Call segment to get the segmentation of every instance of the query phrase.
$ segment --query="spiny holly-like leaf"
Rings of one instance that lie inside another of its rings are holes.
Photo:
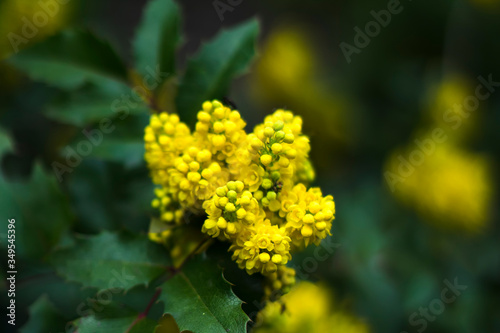
[[[246,325],[249,319],[241,308],[242,302],[232,291],[230,285],[224,278],[221,270],[214,261],[209,260],[208,258],[196,257],[185,265],[180,272],[165,282],[161,287],[163,291],[159,299],[165,303],[165,313],[171,314],[176,321],[181,331],[188,330],[194,332],[241,333],[246,332]]]
[[[65,331],[65,319],[50,301],[46,295],[41,295],[29,308],[29,320],[20,330],[21,333],[33,333],[60,332]]]
[[[149,74],[148,68],[154,70],[157,68],[162,72],[173,74],[175,71],[175,52],[180,39],[180,11],[178,5],[172,0],[152,0],[147,4],[140,24],[133,42],[134,51],[136,62],[136,69],[144,76]]]
[[[145,112],[139,115],[131,115],[121,120],[119,116],[111,122],[105,133],[101,130],[98,123],[91,129],[82,132],[74,137],[73,141],[69,146],[76,147],[81,140],[89,140],[85,133],[93,133],[91,136],[93,140],[93,148],[90,157],[107,161],[112,161],[120,163],[124,165],[128,168],[136,167],[144,163],[144,143],[143,139],[144,133],[144,128],[149,124],[149,115]]]
[[[68,30],[62,32],[28,48],[9,58],[8,62],[26,73],[34,80],[42,81],[65,90],[70,90],[81,86],[86,82],[98,82],[104,80],[110,80],[124,83],[127,79],[126,67],[108,43],[101,40],[88,31]]]
[[[46,106],[44,113],[46,116],[57,121],[81,127],[93,122],[100,123],[104,118],[113,119],[112,125],[118,125],[122,119],[126,119],[129,115],[145,113],[149,110],[146,104],[128,86],[110,81],[103,81],[98,84],[87,85],[74,91],[64,93],[53,100]]]
[[[62,192],[54,175],[46,172],[40,165],[36,164],[30,179],[26,181],[7,182],[0,173],[0,207],[4,217],[10,219],[15,219],[16,254],[22,257],[41,258],[46,254],[56,245],[63,234],[72,223],[73,219],[69,209],[69,202]],[[2,240],[2,246],[7,245]]]
[[[135,91],[129,86],[127,69],[121,60],[109,44],[99,39],[88,31],[74,30],[66,30],[42,42],[20,52],[8,60],[13,65],[26,73],[34,80],[38,80],[59,88],[66,92],[47,105],[44,111],[46,116],[60,122],[82,127],[87,124],[95,121],[99,121],[106,117],[110,117],[147,112],[148,108],[146,104],[139,95],[140,91]]]
[[[187,121],[193,121],[196,113],[200,108],[203,101],[215,98],[222,98],[227,92],[232,79],[246,70],[255,54],[255,46],[258,33],[258,21],[252,20],[229,30],[224,30],[217,35],[213,40],[204,45],[196,56],[188,62],[186,72],[179,88],[177,99],[178,112],[184,115],[189,115]]]
[[[98,332],[117,333],[152,333],[157,325],[156,321],[141,315],[136,311],[123,304],[112,302],[112,303],[104,305],[100,311],[95,311],[93,315],[81,318],[74,322],[74,326],[78,329],[78,333],[94,333]]]
[[[166,271],[169,262],[166,251],[160,246],[152,242],[144,235],[133,235],[124,232],[120,233],[104,232],[96,236],[78,236],[73,247],[59,250],[52,255],[51,261],[59,274],[69,280],[78,282],[84,285],[101,289],[121,288],[126,290],[138,285],[146,285]]]

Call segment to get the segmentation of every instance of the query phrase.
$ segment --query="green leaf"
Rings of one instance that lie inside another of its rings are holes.
[[[127,72],[126,68],[121,60],[108,43],[101,40],[88,31],[74,30],[67,30],[59,33],[33,46],[22,51],[8,59],[9,63],[28,74],[34,80],[41,81],[65,90],[71,90],[81,86],[86,82],[101,82],[105,80],[123,84],[127,81]]]
[[[104,118],[119,115],[137,114],[148,111],[146,103],[137,95],[145,90],[134,91],[129,85],[127,69],[121,60],[109,44],[99,39],[88,31],[74,30],[66,30],[42,42],[22,51],[8,60],[12,65],[25,72],[34,80],[41,81],[64,90],[68,94],[63,94],[50,103],[44,111],[46,116],[57,121],[82,127],[90,122],[99,121]]]
[[[20,330],[21,333],[33,333],[60,332],[65,331],[65,318],[58,311],[50,301],[46,295],[41,295],[29,308],[29,320]]]
[[[178,324],[180,331],[187,330],[195,332],[218,332],[223,333],[230,332],[235,333],[246,332],[246,325],[249,319],[241,308],[242,302],[232,291],[230,285],[224,278],[221,270],[215,262],[206,258],[196,257],[187,263],[179,273],[168,280],[161,287],[163,291],[159,299],[165,303],[165,312],[171,314]]]
[[[144,76],[151,74],[150,70],[154,71],[159,67],[159,71],[172,74],[175,73],[175,54],[178,44],[181,39],[180,34],[180,10],[177,4],[172,0],[152,0],[147,5],[137,31],[133,44],[134,52],[136,61],[135,65],[137,70]]]
[[[78,283],[67,283],[57,275],[53,268],[47,264],[36,261],[27,261],[23,260],[22,270],[18,270],[16,281],[22,287],[16,289],[16,307],[19,309],[26,309],[37,300],[40,295],[46,295],[52,304],[57,308],[58,312],[68,320],[71,320],[79,316],[81,312],[85,312],[92,308],[93,303],[90,299],[95,298],[96,289],[88,288],[82,288]],[[59,332],[64,331],[61,329],[54,332]]]
[[[114,288],[118,288],[127,290],[137,285],[146,285],[166,271],[169,262],[166,251],[161,246],[150,241],[146,235],[133,235],[125,232],[117,233],[104,232],[96,236],[81,236],[77,237],[75,246],[57,251],[52,256],[51,261],[59,274],[71,281],[76,281],[86,286],[95,287],[101,290]]]
[[[88,85],[77,90],[65,93],[52,101],[45,109],[44,114],[48,117],[63,123],[72,124],[76,126],[82,127],[91,122],[99,122],[105,118],[114,118],[113,123],[119,123],[118,119],[124,119],[133,114],[138,114],[147,113],[149,109],[145,102],[126,85],[118,85],[109,81],[104,81],[98,84]]]
[[[75,227],[76,232],[94,234],[104,230],[113,230],[124,228],[130,231],[139,233],[148,231],[148,224],[152,210],[151,201],[154,197],[154,185],[148,177],[149,170],[145,167],[130,169],[120,164],[93,159],[88,157],[81,163],[65,181],[73,207],[78,217]]]
[[[87,132],[93,132],[96,143],[93,148],[89,158],[96,158],[108,161],[112,161],[124,164],[128,168],[133,168],[139,166],[144,163],[144,155],[145,151],[143,138],[144,134],[144,128],[149,124],[149,116],[146,112],[139,115],[131,115],[122,120],[119,116],[113,120],[109,127],[109,133],[105,133],[101,131],[98,124]],[[88,140],[83,132],[75,137],[70,146],[75,147],[82,140]]]
[[[179,113],[187,116],[190,121],[194,121],[196,112],[201,108],[201,104],[206,100],[223,97],[227,92],[232,79],[246,70],[255,54],[255,46],[258,33],[258,20],[251,20],[232,29],[222,31],[211,41],[204,45],[198,54],[188,62],[186,72],[179,88],[179,92],[177,98],[177,105]]]
[[[78,328],[78,333],[93,333],[97,332],[120,333],[126,332],[129,333],[152,333],[157,325],[156,321],[141,315],[134,310],[121,303],[113,302],[102,307],[104,308],[90,316],[81,318],[74,322],[75,326]]]
[[[4,218],[15,219],[16,239],[16,254],[21,257],[41,258],[57,244],[64,232],[66,232],[73,221],[69,208],[69,202],[60,189],[55,176],[44,171],[40,165],[36,164],[29,181],[19,182],[7,182],[0,174],[0,207]],[[6,246],[3,240],[1,245]]]

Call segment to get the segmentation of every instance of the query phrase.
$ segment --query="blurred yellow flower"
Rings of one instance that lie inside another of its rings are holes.
[[[386,172],[390,172],[401,177],[394,188],[395,196],[414,208],[425,217],[438,224],[450,228],[471,231],[480,231],[488,222],[493,191],[492,182],[491,166],[489,160],[482,155],[469,152],[459,148],[448,142],[437,144],[434,152],[426,155],[420,165],[407,164],[405,168],[407,174],[401,176],[402,157],[409,155],[396,151],[389,159],[386,166]]]
[[[273,30],[264,45],[262,55],[257,65],[256,74],[253,79],[254,90],[258,101],[264,101],[264,106],[283,105],[293,106],[296,112],[302,116],[307,123],[314,127],[316,135],[321,142],[337,145],[351,142],[354,138],[353,132],[349,133],[348,120],[343,111],[347,109],[347,100],[338,95],[334,95],[325,84],[318,79],[318,74],[322,72],[314,46],[311,40],[311,35],[307,33],[307,29],[300,28],[295,25],[283,25]]]
[[[308,282],[299,282],[291,291],[276,302],[269,302],[265,307],[258,315],[256,321],[256,326],[253,331],[255,333],[292,333],[327,332],[352,333],[369,333],[368,325],[360,319],[340,309],[338,305],[334,303],[329,290],[322,286],[318,286]]]
[[[15,52],[39,40],[56,32],[66,25],[71,15],[72,7],[76,1],[64,0],[41,1],[23,0],[4,0],[0,5],[0,35],[5,36],[0,41],[0,60]]]
[[[477,127],[478,121],[478,115],[481,107],[479,104],[479,109],[472,112],[465,112],[464,105],[467,98],[475,93],[474,86],[459,74],[452,74],[444,78],[437,87],[433,87],[432,91],[429,95],[427,109],[434,125],[447,129],[448,135],[450,142],[460,143],[468,139]]]

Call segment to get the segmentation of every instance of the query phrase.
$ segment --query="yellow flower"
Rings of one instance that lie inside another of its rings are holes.
[[[264,308],[259,313],[256,320],[256,325],[253,332],[258,333],[281,333],[326,332],[351,333],[369,333],[369,328],[363,321],[342,309],[332,301],[329,290],[322,286],[318,286],[308,282],[301,282],[278,301],[274,302],[268,302]]]
[[[264,275],[268,275],[277,271],[279,266],[284,266],[291,259],[290,248],[290,237],[287,236],[285,230],[275,225],[271,225],[270,220],[259,220],[251,226],[247,228],[248,232],[245,236],[245,241],[242,247],[234,243],[230,248],[233,252],[233,258],[241,269],[246,269],[249,274],[259,272]],[[272,259],[270,262],[268,257]]]
[[[253,132],[247,135],[244,129],[245,123],[238,112],[215,100],[204,102],[198,114],[194,133],[175,115],[164,114],[152,115],[144,136],[146,152],[145,157],[154,183],[159,185],[151,207],[159,210],[160,218],[153,220],[163,222],[163,228],[151,228],[150,239],[163,243],[171,234],[172,227],[182,225],[185,211],[197,214],[206,213],[206,218],[201,228],[203,234],[231,243],[229,249],[235,262],[250,274],[259,273],[267,277],[268,284],[266,293],[270,296],[272,291],[286,293],[295,282],[294,270],[285,266],[292,259],[291,250],[296,250],[312,243],[317,244],[329,234],[335,211],[333,196],[323,196],[319,188],[307,189],[306,185],[313,179],[314,173],[308,155],[310,149],[309,140],[302,132],[302,119],[289,111],[279,110],[266,117],[263,124],[256,126]]]
[[[409,206],[413,206],[419,213],[430,221],[447,228],[458,229],[475,232],[480,231],[487,225],[490,215],[493,191],[491,166],[488,159],[481,155],[465,151],[448,143],[442,143],[437,145],[434,152],[429,155],[425,155],[421,165],[412,165],[410,161],[402,162],[399,156],[410,156],[404,153],[396,151],[388,160],[386,168],[386,176],[397,177],[389,179],[393,186],[393,194]],[[401,163],[406,164],[403,168]]]

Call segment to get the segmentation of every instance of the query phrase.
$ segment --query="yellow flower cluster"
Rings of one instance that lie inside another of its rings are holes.
[[[184,212],[206,213],[207,217],[201,228],[203,233],[220,240],[230,242],[233,260],[250,274],[259,272],[270,279],[270,289],[288,290],[295,280],[293,271],[285,266],[291,258],[291,251],[301,248],[312,243],[317,244],[329,234],[335,212],[333,196],[323,196],[320,189],[306,187],[314,178],[314,171],[308,157],[310,146],[308,137],[302,134],[302,119],[289,111],[278,110],[269,116],[248,135],[245,131],[245,123],[238,112],[215,100],[204,102],[198,114],[194,133],[176,116],[165,113],[152,116],[150,123],[145,130],[145,155],[154,183],[159,185],[152,206],[160,210],[160,217],[167,226],[182,224]],[[159,235],[155,234],[150,237],[158,241]]]
[[[328,332],[351,333],[369,333],[369,328],[363,321],[341,309],[332,301],[329,290],[323,287],[315,285],[309,282],[300,282],[286,295],[282,297],[279,301],[271,302],[267,302],[266,306],[257,315],[256,322],[253,332],[258,333],[277,333]]]
[[[450,144],[444,143],[436,147],[436,151],[425,159],[425,163],[418,167],[398,185],[394,194],[405,203],[416,208],[422,216],[439,225],[451,229],[473,232],[479,232],[486,226],[490,216],[493,192],[491,167],[488,159],[484,156],[465,151]],[[397,173],[400,161],[396,158],[400,154],[397,152],[389,158],[386,169]]]
[[[395,197],[416,210],[426,221],[444,228],[469,232],[482,232],[491,218],[494,191],[493,166],[488,156],[470,151],[468,147],[474,134],[480,130],[479,124],[480,109],[467,115],[457,102],[466,100],[474,86],[460,74],[453,74],[443,79],[429,98],[427,112],[431,121],[428,127],[416,129],[415,142],[394,151],[386,161],[384,176],[390,174],[393,178],[386,177],[391,191]]]

